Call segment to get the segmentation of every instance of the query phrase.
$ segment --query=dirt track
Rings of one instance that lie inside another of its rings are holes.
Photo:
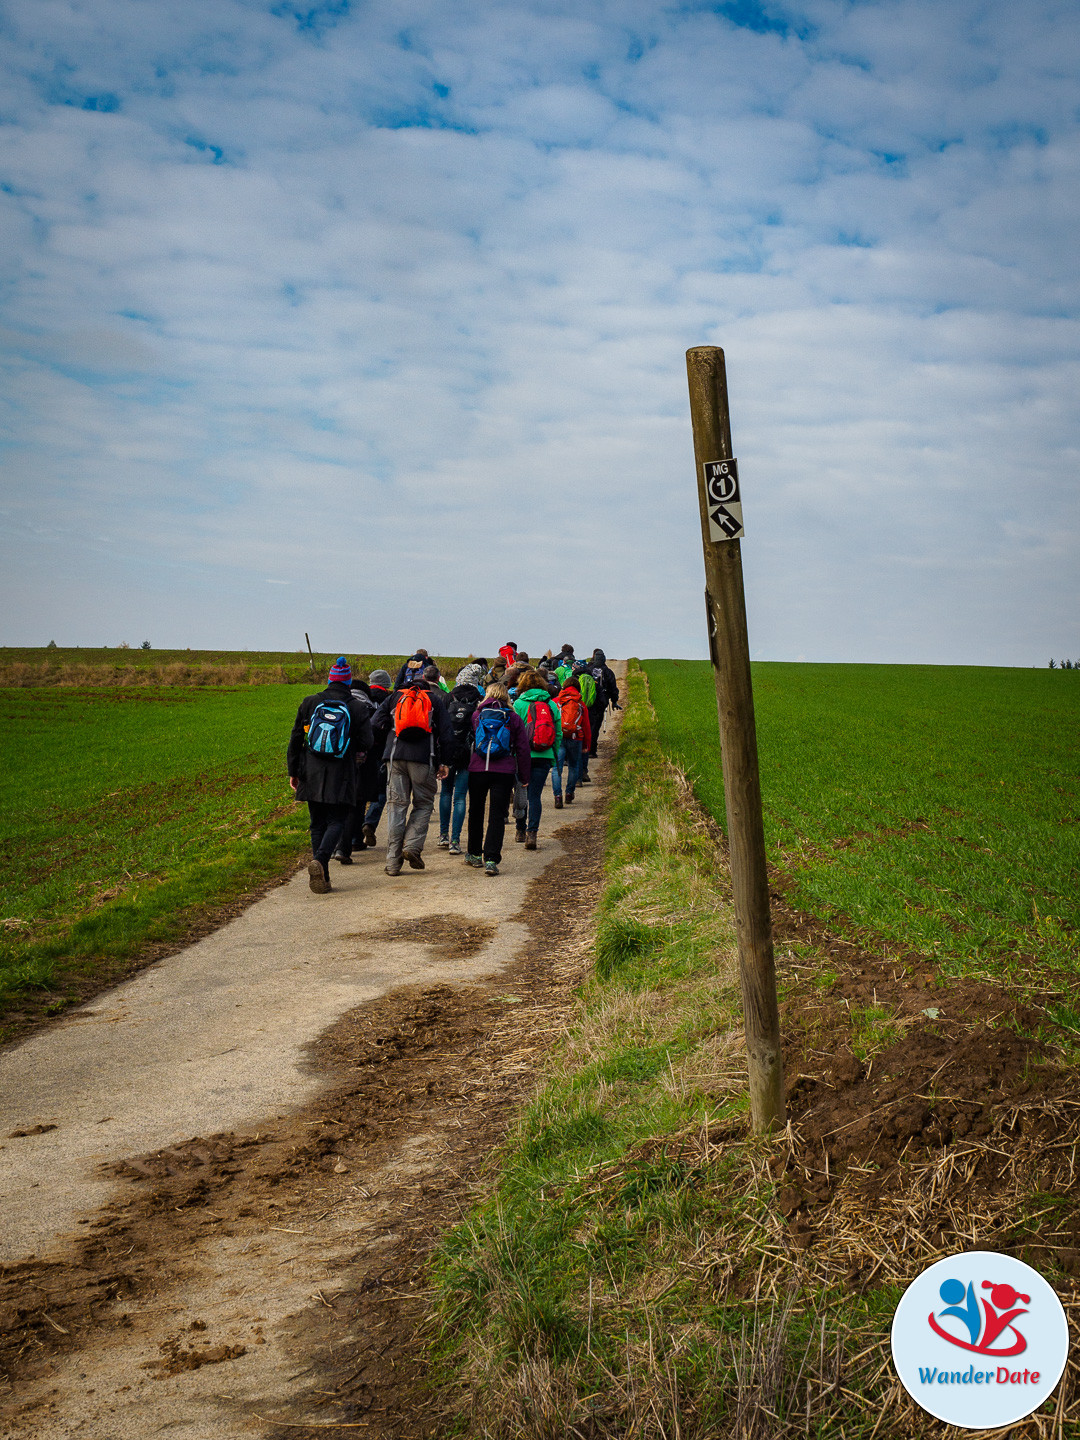
[[[390,880],[382,872],[382,849],[334,872],[335,895],[311,897],[304,873],[217,933],[139,975],[0,1057],[0,1374],[0,1434],[16,1437],[215,1437],[302,1434],[306,1424],[363,1420],[368,1434],[426,1435],[435,1420],[414,1404],[414,1281],[433,1237],[455,1219],[471,1180],[533,1083],[537,1061],[561,1027],[572,986],[587,967],[591,913],[601,885],[603,760],[573,806],[555,813],[548,792],[538,852],[508,843],[501,876],[491,879],[428,843],[428,869]]]

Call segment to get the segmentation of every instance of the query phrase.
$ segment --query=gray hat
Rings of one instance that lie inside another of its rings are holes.
[[[381,669],[371,672],[370,679],[370,683],[386,689],[391,689],[393,683],[392,678],[386,670]]]

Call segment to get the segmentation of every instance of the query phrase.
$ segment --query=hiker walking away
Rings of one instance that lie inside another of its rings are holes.
[[[469,815],[466,864],[476,868],[483,867],[489,876],[498,875],[509,805],[516,781],[527,786],[531,768],[529,738],[525,725],[512,706],[505,685],[488,685],[485,696],[472,716],[473,746],[468,768]],[[485,831],[485,802],[488,808],[487,826]]]
[[[517,657],[517,647],[515,642],[507,641],[499,650],[499,655],[504,661],[507,669],[513,666]]]
[[[564,686],[573,673],[575,662],[574,647],[568,644],[564,644],[560,653],[554,660],[554,669],[560,688]]]
[[[353,852],[366,850],[367,846],[363,836],[364,819],[368,801],[377,791],[380,784],[381,753],[377,748],[377,743],[374,737],[366,756],[359,766],[359,781],[357,797],[332,858],[345,866],[353,864]],[[378,706],[372,697],[367,673],[358,667],[353,671],[349,690],[369,722]]]
[[[455,691],[461,685],[472,685],[477,690],[477,704],[483,698],[486,686],[486,677],[488,670],[488,661],[484,658],[469,661],[460,669],[455,678],[454,687]]]
[[[590,746],[583,746],[579,776],[579,784],[590,784],[589,767],[589,755],[591,747],[591,737],[595,732],[592,727],[592,712],[597,700],[597,685],[584,662],[579,662],[574,666],[573,677],[577,680],[582,699],[590,718]]]
[[[562,784],[562,769],[566,765],[566,803],[572,803],[580,777],[583,749],[587,751],[591,738],[589,712],[582,699],[579,682],[571,676],[554,699],[559,708],[562,725],[562,737],[551,773],[555,809],[563,809]]]
[[[313,858],[308,867],[310,889],[319,895],[330,892],[329,861],[341,839],[359,791],[358,761],[362,762],[373,743],[373,731],[367,716],[350,692],[351,668],[343,656],[339,656],[330,670],[326,689],[304,698],[298,709],[286,751],[289,782],[297,801],[308,803]]]
[[[526,825],[528,810],[528,794],[526,784],[519,779],[515,781],[512,804],[515,824],[515,842],[524,844],[527,838]],[[525,674],[529,668],[526,663],[516,664],[506,671],[503,681],[511,701],[516,701],[518,694],[518,682],[521,676]]]
[[[376,728],[373,723],[374,743],[367,764],[372,765],[372,778],[368,788],[368,802],[364,815],[362,835],[366,848],[375,848],[377,827],[386,803],[387,773],[383,755],[389,721],[386,728]],[[394,688],[392,678],[385,669],[372,671],[368,685],[369,693],[378,714],[378,709]]]
[[[588,759],[596,758],[600,731],[609,706],[618,709],[618,684],[613,672],[607,665],[605,653],[598,648],[593,651],[592,658],[581,667],[579,678],[583,695],[589,710],[591,733],[591,742],[584,755],[582,783],[590,783],[588,772]]]
[[[442,758],[453,751],[453,736],[445,699],[438,683],[438,667],[428,666],[385,700],[371,721],[373,726],[390,721],[383,757],[388,762],[387,793],[388,828],[385,872],[391,876],[400,875],[404,860],[414,869],[425,869],[422,852],[435,800],[437,783],[449,773]]]
[[[460,839],[466,811],[473,732],[473,717],[482,697],[475,684],[467,682],[456,684],[446,702],[454,739],[453,750],[445,756],[448,772],[441,784],[440,803],[440,831],[439,846],[453,855],[460,855]]]
[[[546,685],[552,697],[556,695],[560,687],[552,662],[548,659],[543,659],[535,669],[542,683]]]
[[[561,740],[561,717],[546,685],[535,670],[528,670],[520,677],[517,696],[512,705],[524,722],[530,739],[531,765],[529,780],[525,848],[533,850],[537,849],[537,837],[542,811],[542,792]]]
[[[429,653],[424,649],[420,648],[400,666],[394,681],[394,689],[398,690],[411,678],[418,678],[422,671],[430,662]]]

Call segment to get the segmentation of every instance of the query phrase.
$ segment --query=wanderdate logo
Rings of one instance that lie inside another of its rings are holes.
[[[981,1297],[981,1310],[971,1281],[966,1288],[961,1280],[950,1277],[939,1286],[939,1296],[948,1303],[937,1318],[932,1312],[927,1320],[934,1332],[952,1344],[980,1355],[1010,1357],[1023,1353],[1027,1346],[1027,1340],[1013,1321],[1029,1312],[1016,1306],[1017,1300],[1030,1304],[1030,1295],[1018,1292],[1009,1284],[996,1284],[990,1280],[982,1281],[981,1289],[990,1291],[990,1298]],[[962,1321],[970,1337],[970,1343],[943,1327],[939,1321],[952,1316]],[[1012,1343],[999,1348],[993,1348],[1003,1332],[1011,1333]]]
[[[912,1282],[899,1303],[892,1327],[893,1358],[899,1377],[912,1397],[932,1415],[956,1426],[981,1430],[1015,1423],[1038,1408],[1058,1384],[1068,1356],[1068,1325],[1058,1297],[1037,1271],[1012,1257],[985,1252],[971,1252],[934,1263]]]

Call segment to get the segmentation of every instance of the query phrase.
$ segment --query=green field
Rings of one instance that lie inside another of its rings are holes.
[[[790,878],[789,898],[800,908],[937,957],[942,969],[1029,975],[1033,958],[1043,971],[1080,971],[1080,679],[1069,672],[958,667],[784,664],[762,662],[753,666],[766,836],[771,858]],[[652,660],[644,662],[664,746],[691,778],[697,796],[723,825],[724,807],[712,672],[707,662]]]
[[[0,792],[0,1014],[61,1008],[161,945],[183,940],[211,909],[235,901],[258,884],[290,870],[305,850],[307,811],[290,798],[284,752],[299,699],[325,681],[325,671],[316,682],[157,686],[147,683],[113,686],[30,685],[0,689],[6,742]],[[364,667],[396,670],[403,656],[364,656]],[[228,669],[235,657],[214,652],[219,666]],[[444,661],[451,680],[461,660]],[[254,655],[252,661],[276,662],[277,656]],[[130,652],[135,659],[154,652]]]

